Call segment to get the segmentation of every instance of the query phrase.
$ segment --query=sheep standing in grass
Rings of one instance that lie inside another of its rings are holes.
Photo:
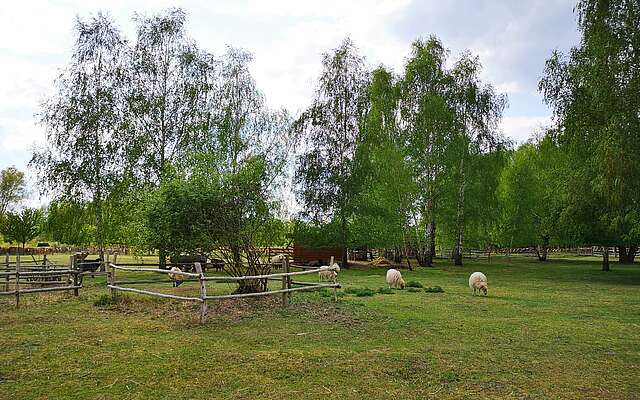
[[[487,295],[488,289],[488,285],[486,276],[481,272],[475,272],[470,275],[469,282],[469,286],[473,291],[473,295],[476,295],[476,290],[484,292],[485,295]]]
[[[340,270],[339,264],[335,263],[332,265],[333,269],[334,270],[329,270],[319,271],[319,280],[322,281],[331,281],[336,284],[337,275]]]
[[[273,264],[282,264],[286,255],[287,254],[279,254],[272,256],[270,259],[270,263]]]
[[[179,273],[184,271],[179,268],[175,266],[170,269],[171,272],[179,272],[177,273],[179,274],[173,273],[168,273],[169,277],[173,282],[173,287],[177,287],[184,282],[185,276]]]
[[[386,274],[386,280],[390,288],[399,289],[404,289],[405,285],[405,283],[399,270],[393,269],[389,269]]]

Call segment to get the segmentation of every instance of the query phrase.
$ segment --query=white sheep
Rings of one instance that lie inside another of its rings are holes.
[[[282,264],[284,260],[287,255],[285,254],[279,254],[272,256],[270,259],[270,263],[273,264]]]
[[[335,263],[330,266],[334,269],[330,270],[318,271],[319,279],[319,281],[331,281],[335,283],[337,278],[338,273],[340,270],[339,264]],[[325,267],[329,267],[327,266],[322,266]]]
[[[399,289],[404,289],[405,285],[405,283],[399,270],[393,269],[389,269],[386,274],[386,280],[389,285],[390,288]]]
[[[470,275],[469,280],[469,286],[473,291],[473,295],[476,295],[476,290],[484,292],[485,295],[487,295],[488,289],[488,284],[486,276],[481,272],[475,272]]]
[[[184,271],[179,268],[175,266],[170,269],[171,272],[179,272],[177,273],[179,274],[171,273],[168,274],[169,278],[173,281],[173,287],[177,287],[184,282],[185,276],[179,273]]]

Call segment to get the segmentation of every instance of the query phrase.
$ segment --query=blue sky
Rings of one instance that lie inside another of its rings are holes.
[[[484,67],[483,78],[508,95],[509,103],[502,125],[503,133],[519,142],[526,140],[535,130],[548,121],[550,113],[537,92],[537,85],[545,60],[553,49],[566,50],[579,41],[573,9],[575,0],[491,1],[487,0],[425,1],[398,0],[386,1],[354,1],[336,0],[314,1],[161,1],[142,0],[82,1],[78,0],[40,1],[0,1],[0,139],[0,169],[12,165],[25,170],[33,145],[45,145],[44,130],[35,122],[40,103],[52,91],[52,82],[69,60],[73,41],[72,28],[76,16],[85,17],[98,11],[110,12],[130,41],[134,39],[133,13],[150,14],[168,7],[182,7],[188,14],[187,30],[200,46],[215,53],[221,53],[227,43],[254,53],[252,72],[271,106],[287,108],[294,115],[309,103],[319,71],[322,53],[336,47],[345,36],[350,35],[372,67],[383,64],[400,72],[412,41],[419,37],[438,36],[450,50],[452,60],[463,50],[468,49],[479,56]]]

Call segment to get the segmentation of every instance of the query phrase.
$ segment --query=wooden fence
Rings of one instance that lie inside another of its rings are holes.
[[[66,266],[56,265],[49,262],[46,257],[42,260],[30,260],[22,261],[20,255],[16,255],[16,261],[10,262],[8,256],[5,258],[5,262],[0,266],[0,276],[5,282],[0,281],[0,286],[5,290],[0,290],[0,296],[15,296],[16,309],[20,307],[20,296],[24,294],[52,292],[55,291],[72,291],[75,296],[79,296],[79,290],[82,286],[79,280],[82,273]]]
[[[136,267],[125,267],[112,263],[108,264],[109,273],[107,286],[110,290],[113,298],[117,298],[117,292],[129,292],[163,298],[200,303],[200,323],[204,323],[206,319],[208,301],[274,295],[281,295],[283,308],[289,304],[289,293],[300,291],[316,290],[324,288],[333,288],[334,300],[337,301],[336,289],[341,287],[337,282],[329,283],[318,283],[294,281],[292,277],[311,274],[316,274],[322,271],[336,271],[334,266],[326,266],[310,269],[288,263],[290,258],[285,257],[283,261],[283,272],[269,274],[250,276],[205,276],[200,263],[195,263],[196,273],[171,271],[163,269]],[[131,285],[147,283],[161,283],[174,282],[170,279],[117,280],[117,271],[144,272],[159,274],[171,274],[183,276],[185,281],[197,281],[199,288],[199,296],[181,296],[149,290],[145,290],[128,287],[123,285]],[[236,282],[245,280],[276,280],[282,283],[281,289],[254,293],[219,295],[207,295],[207,281],[219,281]],[[290,268],[298,268],[302,271],[290,272]]]

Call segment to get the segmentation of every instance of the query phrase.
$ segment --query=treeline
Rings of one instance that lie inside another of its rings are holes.
[[[339,245],[345,248],[395,248],[398,254],[416,253],[419,265],[432,265],[436,247],[454,249],[455,264],[462,264],[462,248],[537,246],[542,261],[549,245],[589,245],[620,246],[623,261],[631,261],[640,240],[640,143],[637,139],[639,113],[638,44],[638,7],[631,1],[613,5],[583,0],[576,7],[582,40],[567,56],[555,52],[548,61],[539,88],[554,112],[554,124],[515,150],[498,129],[508,100],[480,78],[481,66],[477,57],[466,51],[452,59],[449,52],[436,36],[414,41],[399,75],[383,66],[371,69],[349,38],[324,56],[312,103],[295,119],[284,110],[269,110],[249,71],[250,54],[230,47],[222,56],[203,51],[185,32],[185,13],[175,9],[150,17],[136,16],[137,34],[133,42],[123,37],[110,17],[100,14],[86,21],[78,19],[72,60],[56,82],[55,94],[43,104],[40,118],[47,131],[48,146],[35,152],[31,164],[38,169],[42,186],[55,198],[46,213],[45,232],[52,240],[72,244],[120,244],[159,249],[163,260],[166,254],[188,251],[212,253],[221,247],[233,273],[259,272],[262,266],[255,250],[258,246],[284,244],[293,239],[315,245]],[[292,222],[284,222],[291,211],[282,194],[292,187],[301,210]]]
[[[431,266],[436,246],[453,249],[455,264],[462,264],[462,246],[481,248],[493,247],[536,246],[540,261],[546,260],[549,245],[588,245],[619,246],[620,262],[633,262],[640,242],[640,79],[640,6],[636,1],[608,2],[580,0],[575,8],[582,41],[566,55],[555,51],[547,62],[539,86],[545,101],[553,110],[553,123],[515,151],[497,129],[507,100],[479,78],[479,59],[466,52],[450,63],[449,53],[437,37],[415,41],[400,76],[381,66],[370,73],[352,43],[348,40],[325,58],[314,101],[293,127],[305,140],[306,146],[296,165],[296,181],[299,198],[304,206],[303,219],[310,223],[298,225],[298,235],[314,243],[323,239],[348,247],[392,247],[417,254],[419,265]],[[603,252],[603,270],[609,270],[608,251]]]

